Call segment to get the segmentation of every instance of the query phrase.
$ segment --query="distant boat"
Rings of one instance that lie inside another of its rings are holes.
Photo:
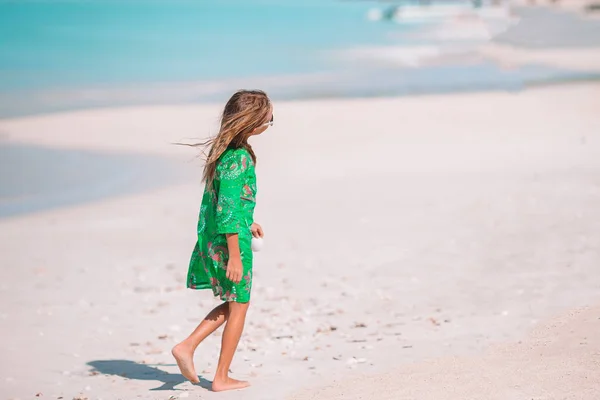
[[[409,3],[390,7],[384,11],[373,9],[369,10],[368,17],[371,20],[390,20],[396,22],[421,22],[436,21],[445,19],[460,18],[479,17],[489,19],[502,18],[506,18],[510,15],[508,8],[502,5],[483,5],[481,0],[474,1],[439,3],[422,2],[420,3]]]

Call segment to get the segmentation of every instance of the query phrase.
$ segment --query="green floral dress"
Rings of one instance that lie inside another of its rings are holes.
[[[212,289],[213,293],[224,301],[233,301],[243,303],[249,302],[251,289],[253,256],[251,248],[252,235],[250,227],[253,222],[253,215],[255,206],[256,180],[254,164],[248,150],[241,148],[236,149],[230,148],[224,152],[217,163],[215,178],[212,187],[205,189],[201,205],[197,230],[198,239],[191,257],[187,279],[187,287],[194,289]],[[228,260],[228,252],[226,234],[238,233],[243,269],[243,278],[237,285],[225,277]]]

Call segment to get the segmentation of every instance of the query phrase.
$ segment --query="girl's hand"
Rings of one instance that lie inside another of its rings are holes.
[[[227,265],[226,274],[227,279],[237,284],[241,281],[243,274],[243,267],[241,259],[238,257],[230,257]]]
[[[262,228],[259,224],[255,223],[254,222],[251,226],[251,230],[253,237],[258,238],[263,238],[264,234]]]

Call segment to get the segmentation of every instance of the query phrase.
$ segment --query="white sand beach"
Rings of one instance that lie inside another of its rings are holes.
[[[596,399],[600,390],[600,369],[598,365],[598,352],[600,342],[594,333],[600,331],[600,307],[574,310],[537,327],[529,337],[514,343],[494,346],[482,356],[468,357],[448,357],[406,366],[388,373],[338,382],[320,390],[310,390],[292,397],[296,399],[489,399],[501,400],[526,398],[539,399]]]
[[[215,303],[210,293],[184,289],[189,256],[193,247],[201,193],[201,163],[194,149],[170,144],[215,133],[221,105],[151,106],[92,110],[0,120],[0,141],[60,148],[169,156],[187,180],[155,190],[0,220],[0,394],[6,399],[172,399],[499,399],[597,399],[600,392],[599,340],[600,258],[600,83],[584,83],[506,92],[459,94],[383,99],[318,100],[275,103],[275,126],[253,142],[258,158],[258,199],[256,219],[265,229],[265,249],[256,255],[253,298],[243,339],[231,369],[235,377],[251,379],[253,386],[243,393],[216,394],[205,389],[216,365],[220,336],[213,336],[200,346],[194,362],[203,382],[199,387],[183,381],[170,354],[171,347],[193,329]]]

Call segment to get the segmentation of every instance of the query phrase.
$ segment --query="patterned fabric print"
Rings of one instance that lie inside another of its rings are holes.
[[[188,273],[187,286],[193,289],[212,289],[214,295],[225,301],[234,301],[244,303],[249,301],[252,283],[252,266],[251,235],[250,226],[253,221],[256,191],[256,179],[254,165],[248,152],[244,149],[228,149],[221,157],[217,165],[216,176],[211,189],[205,189],[202,201],[197,229],[198,239],[191,257]],[[240,283],[235,284],[226,278],[226,271],[228,260],[226,233],[238,233],[243,269],[243,277]]]
[[[200,211],[199,220],[197,228],[197,234],[199,235],[203,234],[204,231],[206,227],[206,221],[202,216],[206,214],[207,205],[202,205]]]

